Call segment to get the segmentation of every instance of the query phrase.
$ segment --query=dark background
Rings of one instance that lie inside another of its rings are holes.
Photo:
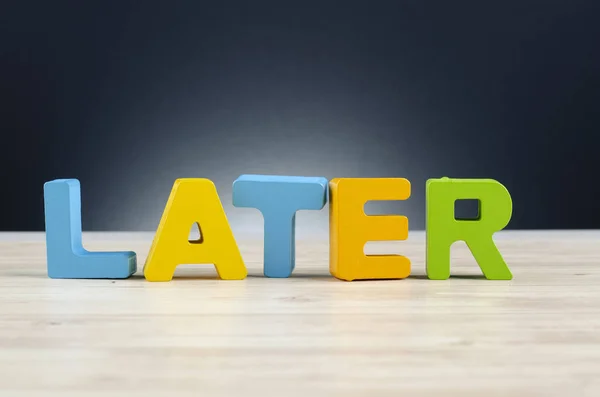
[[[82,185],[84,230],[155,230],[174,179],[181,177],[206,177],[215,181],[232,222],[256,224],[246,210],[231,209],[231,183],[239,174],[252,173],[338,177],[407,177],[414,187],[411,199],[393,208],[409,216],[411,229],[424,228],[424,180],[442,176],[498,179],[512,193],[514,210],[510,228],[600,228],[597,175],[600,90],[600,15],[598,1],[362,1],[312,2],[46,1],[1,2],[0,93],[1,166],[3,181],[1,230],[44,230],[42,183],[55,178],[79,178]]]

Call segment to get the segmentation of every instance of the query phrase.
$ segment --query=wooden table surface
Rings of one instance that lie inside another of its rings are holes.
[[[262,276],[262,236],[236,236],[250,273],[244,281],[218,281],[212,265],[179,267],[172,283],[146,283],[141,273],[153,234],[149,233],[86,233],[83,242],[89,250],[135,250],[138,255],[138,274],[127,280],[51,280],[46,275],[44,234],[0,233],[0,396],[278,396],[484,396],[600,396],[600,231],[508,232],[497,233],[496,241],[515,277],[512,281],[486,281],[463,243],[453,248],[453,279],[432,282],[424,277],[424,232],[412,232],[407,242],[368,245],[368,252],[399,252],[412,258],[413,275],[406,280],[343,282],[328,275],[328,239],[300,238],[297,243],[297,267],[292,279],[267,279]]]

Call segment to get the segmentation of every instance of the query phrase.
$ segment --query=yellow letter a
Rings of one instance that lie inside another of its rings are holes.
[[[179,179],[175,182],[166,206],[144,267],[144,276],[149,281],[170,281],[178,264],[189,264],[213,263],[221,279],[236,280],[245,279],[247,271],[227,219],[215,186],[212,181],[205,179]],[[188,240],[190,229],[195,222],[201,226],[201,239],[195,243]]]

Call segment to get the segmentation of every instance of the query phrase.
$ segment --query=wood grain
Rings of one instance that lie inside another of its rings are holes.
[[[486,281],[464,245],[453,248],[453,279],[433,282],[424,277],[424,233],[412,232],[407,242],[368,245],[368,252],[400,252],[413,260],[413,277],[395,281],[341,282],[328,275],[328,239],[300,239],[297,244],[297,268],[291,279],[263,279],[261,236],[236,236],[250,274],[244,281],[219,281],[212,265],[180,267],[170,283],[148,283],[140,274],[153,234],[88,233],[83,237],[87,249],[137,251],[139,274],[128,280],[53,280],[46,277],[44,234],[0,233],[0,396],[198,396],[462,396],[600,396],[600,232],[501,232],[495,238],[515,277],[512,281]]]

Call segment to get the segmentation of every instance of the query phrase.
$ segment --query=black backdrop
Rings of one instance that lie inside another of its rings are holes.
[[[214,180],[228,209],[232,181],[242,172],[336,177],[347,176],[401,176],[412,180],[413,198],[397,208],[408,215],[413,229],[424,226],[424,182],[431,177],[485,177],[500,180],[512,194],[515,212],[509,228],[600,228],[600,209],[596,203],[600,190],[595,182],[598,158],[596,135],[600,128],[600,8],[596,0],[584,1],[352,1],[320,2],[196,1],[3,1],[1,7],[0,90],[3,181],[1,230],[44,230],[42,188],[44,181],[68,176],[82,180],[84,230],[154,230],[175,177],[207,177]]]

